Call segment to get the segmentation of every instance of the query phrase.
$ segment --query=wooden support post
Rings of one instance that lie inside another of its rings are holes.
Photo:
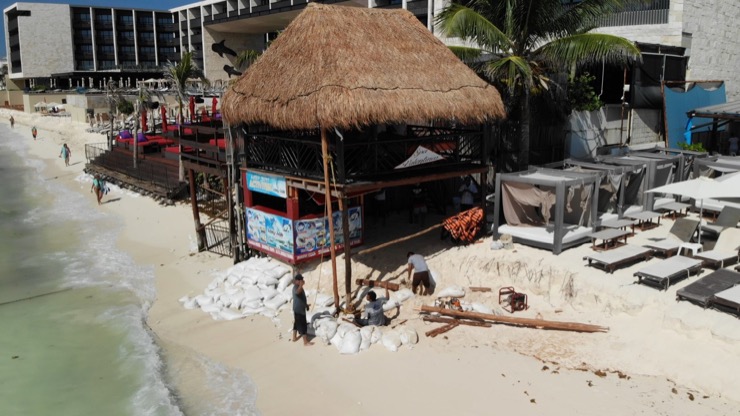
[[[396,291],[400,289],[400,285],[395,283],[365,279],[356,279],[355,282],[358,286],[377,287],[384,288],[389,290]]]
[[[449,324],[455,322],[461,325],[464,325],[489,328],[493,326],[491,323],[479,321],[464,320],[453,318],[447,318],[431,316],[424,316],[423,319],[425,322],[444,323]]]
[[[480,319],[497,323],[536,328],[562,330],[580,332],[607,332],[609,328],[596,325],[568,322],[550,321],[539,319],[508,317],[475,312],[466,312],[430,306],[422,305],[421,312],[436,312],[442,315],[464,318]]]
[[[449,331],[450,330],[458,326],[460,324],[457,322],[453,322],[443,326],[427,332],[424,334],[428,337],[436,337],[436,336]]]
[[[330,237],[330,251],[332,271],[334,302],[335,306],[339,311],[339,298],[337,277],[336,260],[335,234],[331,199],[331,192],[329,176],[329,165],[328,142],[325,128],[322,127],[320,131],[321,135],[322,152],[324,176],[325,196],[325,201],[327,209]]]
[[[346,197],[343,192],[339,199],[339,207],[341,212],[344,253],[345,271],[345,297],[347,308],[352,308],[351,281],[352,276],[351,259],[350,234],[349,226],[348,202]]]
[[[197,202],[197,198],[195,178],[195,173],[193,169],[188,169],[189,177],[189,182],[190,190],[191,204],[194,220],[196,235],[197,240],[198,250],[201,251],[205,250],[206,244],[204,233],[204,228],[200,221],[199,214],[199,210]]]

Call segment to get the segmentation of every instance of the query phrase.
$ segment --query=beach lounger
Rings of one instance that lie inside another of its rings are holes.
[[[668,234],[667,238],[649,242],[642,246],[652,249],[656,254],[660,254],[664,257],[669,257],[677,253],[682,243],[689,242],[696,232],[699,225],[699,221],[685,218],[680,218],[675,221]]]
[[[714,223],[701,225],[700,227],[700,231],[707,235],[716,237],[724,230],[730,228],[736,228],[738,223],[740,220],[740,208],[725,205]]]
[[[722,268],[740,261],[740,229],[734,228],[728,228],[721,232],[719,237],[713,249],[708,251],[696,253],[694,257],[704,261],[705,267]]]
[[[687,300],[705,308],[710,306],[713,295],[740,284],[740,273],[724,269],[720,269],[709,274],[683,288],[679,289],[676,294],[678,300]]]
[[[718,309],[728,311],[740,316],[740,284],[725,290],[714,295],[711,300],[712,306]]]
[[[671,284],[688,277],[693,273],[699,272],[702,267],[702,261],[684,256],[678,255],[652,264],[634,273],[634,277],[638,277],[638,283],[643,283],[656,286],[666,290]]]
[[[603,269],[609,273],[613,273],[615,269],[621,266],[634,263],[638,261],[643,261],[652,257],[652,249],[633,245],[625,245],[613,250],[594,253],[583,257],[583,260],[588,260],[588,265],[598,265]]]

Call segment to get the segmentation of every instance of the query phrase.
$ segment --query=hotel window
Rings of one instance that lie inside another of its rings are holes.
[[[162,25],[170,24],[173,23],[171,18],[157,18],[157,24]]]
[[[166,32],[164,33],[158,33],[158,39],[161,40],[169,40],[174,39],[176,38],[176,34],[173,32]]]
[[[136,66],[136,62],[134,61],[122,61],[122,65],[125,67],[134,67]]]
[[[139,24],[146,25],[148,26],[153,24],[153,18],[150,16],[139,16],[138,19]]]
[[[150,47],[142,47],[138,50],[140,50],[140,54],[154,54],[155,50],[154,51],[154,47],[148,46]]]
[[[120,38],[123,39],[133,40],[134,38],[134,32],[132,31],[124,31],[120,32]]]
[[[83,45],[78,45],[78,51],[82,53],[91,53],[93,52],[92,45],[88,44],[81,44]]]
[[[81,60],[83,61],[79,61],[78,64],[79,69],[92,69],[94,68],[94,64],[93,61],[89,60]]]
[[[129,15],[121,15],[123,16],[119,16],[119,20],[121,23],[128,24],[133,24],[133,16]]]
[[[154,32],[140,32],[139,34],[141,39],[144,40],[153,40],[154,38]]]
[[[103,23],[108,22],[112,22],[112,15],[108,14],[101,14],[96,16],[96,20],[99,22]]]
[[[102,60],[104,61],[100,61],[100,69],[110,69],[115,67],[115,61],[107,60]]]
[[[114,47],[111,45],[103,45],[99,47],[101,53],[108,54],[113,54],[114,52]]]
[[[122,52],[120,53],[129,54],[133,54],[135,53],[135,49],[134,46],[120,46],[119,49]]]
[[[87,38],[91,37],[91,30],[89,29],[83,29],[79,31],[79,36],[84,37],[82,38]]]
[[[100,37],[104,39],[112,39],[113,37],[113,32],[110,30],[103,30],[98,32]]]
[[[90,20],[90,14],[88,13],[80,13],[75,15],[75,19],[82,22],[89,22]]]

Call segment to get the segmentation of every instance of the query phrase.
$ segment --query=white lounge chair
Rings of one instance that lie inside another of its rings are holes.
[[[655,253],[659,253],[665,257],[669,257],[677,253],[682,243],[690,242],[699,225],[699,221],[685,218],[678,218],[674,223],[665,239],[650,242],[642,245],[645,247],[652,249]]]
[[[722,268],[740,261],[740,229],[734,228],[728,228],[721,232],[719,237],[713,249],[705,252],[700,252],[694,255],[695,258],[702,260],[707,267]]]
[[[620,266],[646,260],[652,257],[653,253],[652,249],[644,247],[632,245],[625,245],[616,249],[612,250],[593,253],[583,257],[583,260],[588,260],[588,265],[598,265],[606,271],[612,273]]]
[[[666,290],[671,284],[688,277],[693,273],[699,272],[702,267],[702,261],[684,256],[678,255],[649,265],[635,273],[634,276],[638,278],[638,283],[644,283],[657,286]]]
[[[724,206],[716,220],[710,224],[702,224],[700,227],[700,231],[705,234],[711,236],[716,237],[724,230],[730,228],[736,228],[738,223],[740,220],[740,208],[729,206]]]

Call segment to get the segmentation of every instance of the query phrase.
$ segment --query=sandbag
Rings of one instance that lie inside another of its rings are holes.
[[[263,301],[266,301],[271,299],[277,295],[279,292],[274,288],[272,287],[268,287],[260,290],[261,293]]]
[[[372,344],[378,341],[381,337],[381,330],[376,326],[366,326],[360,329],[360,333],[362,340],[360,346],[360,351],[367,350],[370,346]]]
[[[316,320],[315,330],[316,336],[320,338],[328,345],[333,337],[336,335],[338,326],[337,322],[331,319],[322,319],[317,321]]]
[[[217,304],[209,304],[205,305],[201,305],[201,310],[202,308],[203,312],[209,313],[213,313],[221,311],[222,307]]]
[[[244,297],[245,301],[250,302],[248,301],[261,300],[262,298],[262,294],[259,288],[254,286],[253,286],[246,288],[244,291]]]
[[[392,297],[400,303],[402,303],[411,298],[414,296],[413,292],[409,289],[408,288],[404,288],[399,290],[394,293],[393,293]]]
[[[262,306],[262,302],[258,299],[254,300],[249,300],[245,298],[243,298],[241,304],[239,305],[241,310],[242,309],[256,309]]]
[[[342,342],[342,335],[341,335],[338,330],[330,340],[330,344],[335,346],[339,352],[340,350],[341,352]]]
[[[267,300],[263,302],[264,306],[275,310],[279,310],[283,305],[287,303],[287,300],[285,299],[281,296],[276,296],[271,299]]]
[[[404,345],[413,345],[417,343],[419,339],[417,332],[413,328],[405,327],[400,327],[399,331],[401,343]]]
[[[463,287],[459,286],[451,286],[441,290],[437,295],[438,298],[447,297],[461,297],[465,296],[465,291]]]
[[[203,306],[210,305],[214,302],[212,297],[209,296],[204,294],[205,295],[200,295],[195,297],[195,301],[196,301],[198,306],[202,307]]]
[[[274,309],[267,307],[263,307],[259,313],[264,316],[270,318],[275,318],[277,315],[277,311]]]
[[[183,303],[183,307],[186,309],[195,309],[199,307],[195,298],[188,298],[188,300],[184,302]]]
[[[227,308],[222,310],[217,314],[219,314],[221,319],[226,320],[233,320],[240,319],[244,317],[241,313],[229,308]]]
[[[382,339],[383,344],[389,351],[396,352],[401,345],[401,341],[399,333],[396,331],[388,331],[383,334]]]
[[[342,346],[340,350],[340,354],[356,354],[359,352],[360,346],[362,340],[360,332],[356,327],[355,330],[351,332],[347,332],[343,338],[342,342]]]
[[[282,292],[283,290],[291,285],[293,281],[293,277],[289,274],[285,274],[284,276],[280,278],[278,283],[277,286],[277,290]]]
[[[315,306],[320,307],[325,307],[334,305],[334,301],[333,297],[322,293],[318,293],[314,302]]]
[[[391,299],[383,305],[383,311],[386,312],[396,308],[401,305],[395,299]]]

